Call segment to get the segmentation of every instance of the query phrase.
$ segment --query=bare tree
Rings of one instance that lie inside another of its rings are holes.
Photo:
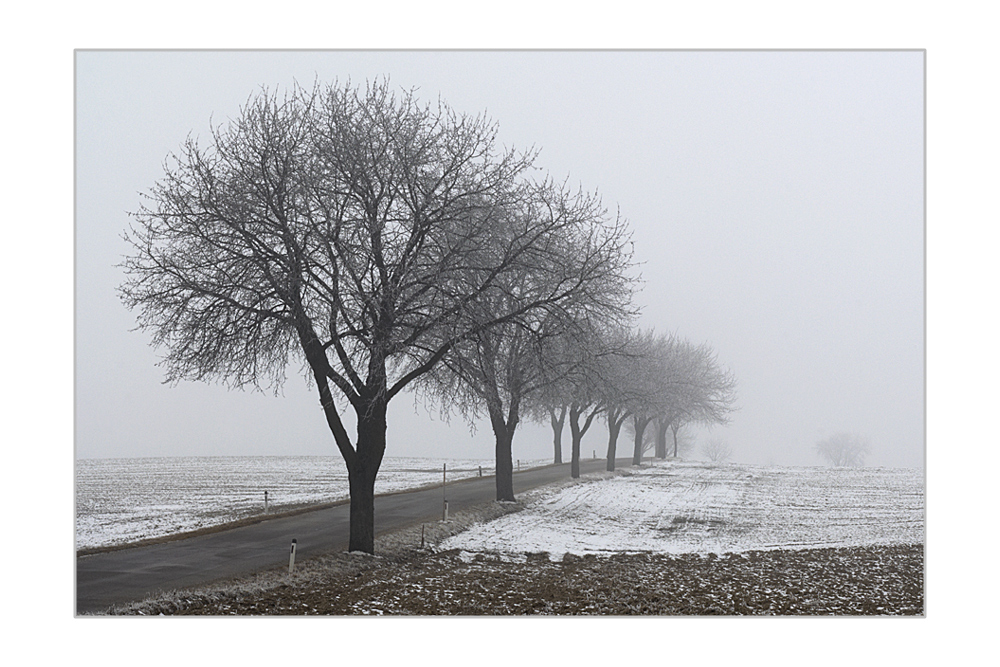
[[[643,430],[638,443],[640,458],[645,457],[650,450],[655,451],[655,434],[651,432],[647,422],[647,427]],[[627,437],[633,444],[633,457],[635,456],[636,438],[635,419],[625,419],[623,422],[622,430]]]
[[[551,415],[564,413],[570,427],[571,443],[571,477],[580,477],[580,454],[582,438],[589,429],[598,415],[605,411],[609,369],[613,367],[613,360],[620,352],[620,337],[609,333],[618,330],[622,322],[612,323],[591,318],[579,323],[572,333],[560,339],[558,347],[552,350],[550,360],[555,378],[540,398],[541,414],[549,414],[554,432],[562,427]]]
[[[633,438],[633,465],[640,465],[648,441],[655,443],[655,456],[665,458],[667,454],[666,432],[673,431],[675,457],[679,446],[677,434],[685,424],[694,422],[710,424],[727,422],[735,396],[735,381],[732,375],[719,367],[714,354],[707,345],[695,346],[673,334],[657,334],[652,330],[631,334],[610,369],[605,370],[604,395],[602,400],[609,429],[608,470],[613,470],[617,438],[623,421],[631,416],[629,431]],[[655,435],[647,441],[646,428],[655,422]]]
[[[634,435],[636,413],[646,413],[649,405],[657,401],[661,386],[656,382],[650,382],[651,372],[650,368],[653,339],[652,332],[625,331],[617,334],[613,345],[614,353],[606,358],[601,384],[602,402],[605,406],[604,412],[609,434],[606,469],[614,472],[616,465],[617,441],[622,428],[630,417],[634,417],[628,431]]]
[[[489,321],[498,313],[517,309],[511,301],[542,304],[524,316],[484,330],[452,347],[436,370],[424,377],[428,393],[458,407],[471,422],[486,412],[496,437],[496,500],[514,500],[513,486],[512,441],[523,409],[536,412],[544,407],[540,397],[545,388],[561,380],[566,367],[559,355],[565,340],[597,321],[629,317],[634,279],[630,277],[630,256],[627,229],[620,218],[611,222],[596,197],[570,193],[546,183],[530,216],[559,219],[562,237],[549,244],[550,253],[541,257],[522,274],[503,277],[512,280],[501,295],[502,304],[484,300],[466,311],[475,321]],[[557,290],[561,298],[549,298]]]
[[[712,438],[703,446],[702,451],[708,460],[715,463],[720,463],[729,459],[732,455],[732,449],[726,442],[719,438]]]
[[[422,106],[410,92],[394,93],[383,80],[362,88],[336,85],[296,88],[282,97],[266,90],[251,98],[234,121],[213,129],[206,148],[190,137],[164,167],[166,175],[151,189],[126,238],[133,248],[123,265],[128,277],[119,290],[126,307],[138,310],[139,328],[152,332],[153,344],[167,351],[162,363],[169,381],[218,379],[230,387],[278,388],[290,361],[303,364],[318,393],[322,411],[348,470],[351,501],[350,550],[374,552],[374,483],[386,449],[386,410],[390,400],[436,366],[453,347],[492,327],[515,321],[572,290],[571,281],[534,301],[513,300],[484,320],[468,316],[468,310],[481,301],[500,302],[509,274],[522,275],[563,238],[549,216],[521,216],[529,193],[523,178],[534,156],[496,147],[496,125],[483,117],[459,115],[443,103]],[[357,433],[353,441],[341,420],[339,400],[357,415]]]
[[[694,439],[692,434],[684,427],[687,425],[676,422],[670,424],[669,429],[672,433],[673,445],[671,456],[675,458],[686,455],[692,451],[694,447]],[[660,458],[666,458],[666,456],[660,457],[658,452],[657,455]],[[658,440],[657,447],[661,446]]]
[[[650,423],[667,412],[684,380],[675,370],[679,341],[673,334],[656,334],[652,329],[641,334],[637,340],[637,348],[628,380],[630,413],[632,418],[631,429],[634,439],[632,466],[639,466],[646,446],[645,433]]]
[[[720,366],[716,355],[707,344],[696,346],[686,340],[673,338],[664,355],[663,362],[664,372],[668,379],[668,387],[661,401],[661,412],[657,418],[657,428],[656,457],[665,458],[667,454],[666,434],[669,429],[673,434],[673,456],[678,456],[678,444],[677,433],[686,424],[697,423],[708,425],[729,423],[729,415],[734,409],[736,394],[736,381],[732,373]]]
[[[815,451],[833,466],[863,466],[865,457],[870,453],[871,449],[868,439],[856,434],[841,432],[822,440],[815,445]]]
[[[655,421],[655,444],[654,455],[656,458],[665,459],[667,456],[667,450],[666,435],[668,430],[671,430],[673,423],[676,419],[672,420],[668,415],[659,415]]]
[[[472,424],[485,414],[489,419],[495,438],[496,476],[496,500],[514,500],[513,488],[512,441],[519,421],[522,404],[537,390],[538,374],[536,370],[541,361],[532,333],[511,322],[503,327],[481,331],[476,336],[453,347],[436,368],[424,378],[424,392],[443,403],[445,412],[456,409]]]
[[[661,416],[656,419],[656,433],[655,458],[666,459],[669,455],[675,458],[690,451],[694,446],[689,433],[683,429],[691,422],[684,421],[680,416]],[[668,431],[672,437],[671,443],[667,443],[667,435]],[[667,446],[672,443],[672,447]]]

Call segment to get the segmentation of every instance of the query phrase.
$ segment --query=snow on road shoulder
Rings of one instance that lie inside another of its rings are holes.
[[[607,554],[619,552],[719,553],[786,548],[805,548],[917,543],[924,542],[924,499],[922,471],[908,469],[785,467],[704,464],[699,462],[666,462],[625,474],[558,488],[534,496],[523,511],[476,526],[443,542],[440,548],[507,554],[546,552],[553,554]]]

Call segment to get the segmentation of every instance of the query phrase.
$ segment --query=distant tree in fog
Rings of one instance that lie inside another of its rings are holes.
[[[662,410],[656,421],[656,457],[665,459],[668,449],[666,434],[669,429],[673,434],[673,456],[678,456],[679,450],[678,432],[684,425],[698,423],[708,425],[729,423],[729,415],[734,409],[736,394],[736,380],[732,373],[719,364],[717,356],[707,344],[695,345],[686,340],[675,340],[665,361],[665,374],[669,379],[669,391],[665,394]]]
[[[695,444],[695,440],[693,434],[681,424],[671,424],[670,428],[673,436],[673,447],[671,456],[675,457],[688,455],[694,450]],[[659,441],[656,446],[659,447]]]
[[[718,363],[717,356],[707,344],[697,346],[672,334],[651,338],[648,342],[649,349],[642,367],[632,373],[632,382],[637,382],[646,389],[640,394],[647,397],[632,410],[633,433],[643,433],[646,426],[655,420],[655,456],[665,458],[668,451],[666,433],[670,430],[674,433],[673,455],[677,457],[679,444],[676,433],[685,425],[693,423],[712,424],[723,424],[729,421],[728,415],[734,410],[736,391],[735,377]],[[633,464],[638,465],[641,458],[641,442],[637,438]]]
[[[710,462],[720,463],[729,459],[732,455],[732,448],[719,438],[712,438],[702,447],[702,452]]]
[[[642,433],[639,445],[641,456],[645,456],[654,450],[655,444],[655,437],[647,427]],[[635,420],[629,419],[624,421],[621,429],[629,441],[633,443],[632,455],[635,456],[636,428]]]
[[[870,453],[870,442],[861,435],[842,432],[833,435],[815,444],[815,451],[833,466],[863,466],[865,457]]]
[[[640,466],[643,454],[649,445],[646,439],[646,428],[658,415],[662,414],[668,402],[675,392],[676,377],[670,370],[670,363],[678,344],[676,337],[669,334],[656,334],[652,329],[641,333],[638,340],[640,352],[637,354],[638,364],[631,370],[629,382],[635,389],[636,399],[632,404],[630,430],[633,435],[633,466]]]
[[[614,354],[608,357],[602,387],[605,418],[609,433],[606,468],[609,472],[615,470],[618,438],[623,425],[628,424],[627,430],[634,436],[634,423],[627,420],[638,412],[647,412],[650,405],[659,405],[662,387],[651,379],[650,374],[656,375],[656,359],[652,356],[655,340],[653,332],[628,331],[619,333]],[[643,439],[641,446],[645,452],[646,445]]]
[[[535,412],[536,419],[550,418],[554,433],[554,441],[558,444],[564,422],[568,420],[571,437],[571,477],[580,477],[580,458],[581,440],[599,414],[605,411],[609,370],[614,364],[609,360],[620,352],[620,337],[611,333],[615,328],[606,322],[592,320],[590,329],[581,329],[574,335],[563,337],[560,346],[552,351],[550,367],[554,368],[558,374],[557,380],[547,385],[540,402],[541,410]],[[557,456],[562,456],[557,447]]]

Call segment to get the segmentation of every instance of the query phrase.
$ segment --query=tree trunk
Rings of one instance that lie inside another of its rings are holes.
[[[673,456],[675,459],[678,455],[678,439],[677,435],[678,431],[677,427],[672,429],[673,435],[674,447],[673,452]]]
[[[365,471],[357,469],[352,472],[349,467],[350,508],[350,520],[349,551],[357,551],[374,554],[374,476]]]
[[[579,478],[580,474],[580,453],[582,436],[586,433],[599,411],[596,407],[590,406],[578,407],[575,403],[569,407],[569,413],[572,441],[572,451],[571,474],[572,478]],[[587,416],[582,425],[579,422],[579,418],[589,407],[591,408],[591,413]]]
[[[374,555],[374,490],[375,480],[384,455],[386,443],[386,401],[382,398],[376,398],[357,410],[358,424],[357,456],[354,465],[348,465],[350,496],[350,528],[349,551],[360,551]]]
[[[512,446],[513,432],[496,435],[496,501],[514,501],[513,479]]]
[[[645,418],[634,418],[635,436],[633,457],[632,466],[640,466],[642,459],[642,447],[644,431],[650,420]]]
[[[667,456],[666,433],[670,425],[658,420],[657,422],[656,443],[655,456],[661,459],[665,459]]]
[[[579,424],[579,412],[570,407],[570,424],[572,440],[571,453],[571,478],[580,478],[580,452],[582,433]]]
[[[615,471],[616,448],[617,440],[619,435],[622,422],[614,419],[609,419],[609,444],[607,454],[607,471]]]
[[[495,477],[496,491],[496,501],[514,501],[513,480],[512,441],[517,422],[510,424],[504,422],[502,415],[491,414],[491,421],[495,436],[496,473]]]
[[[563,428],[567,410],[567,406],[562,406],[558,419],[554,410],[550,410],[550,419],[554,435],[554,463],[559,464],[563,463],[562,458],[561,435]]]

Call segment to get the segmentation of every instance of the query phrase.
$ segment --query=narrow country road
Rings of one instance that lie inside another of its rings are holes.
[[[116,604],[139,600],[161,591],[196,586],[287,564],[292,538],[297,541],[296,562],[330,551],[347,550],[349,535],[349,504],[336,506],[199,536],[158,544],[77,557],[76,584],[76,613],[98,612]],[[423,522],[441,519],[443,494],[440,486],[376,497],[376,535]],[[495,499],[495,480],[491,476],[457,481],[446,486],[450,512],[454,512]],[[514,473],[514,488],[517,493],[571,477],[568,462]],[[606,461],[602,459],[581,460],[581,474],[604,471]],[[631,459],[618,459],[615,466],[624,468],[631,464]]]

